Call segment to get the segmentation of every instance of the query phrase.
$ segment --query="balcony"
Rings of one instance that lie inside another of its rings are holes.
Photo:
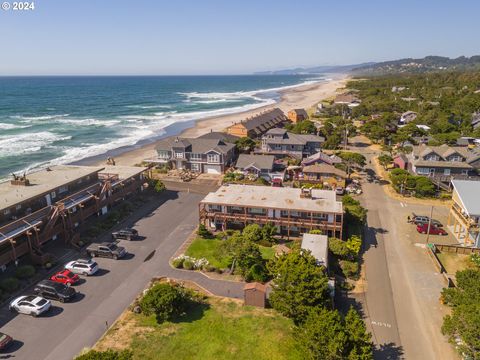
[[[480,224],[472,219],[467,215],[463,213],[461,207],[455,203],[453,203],[452,208],[451,208],[454,213],[460,220],[466,226],[470,229],[480,229]]]

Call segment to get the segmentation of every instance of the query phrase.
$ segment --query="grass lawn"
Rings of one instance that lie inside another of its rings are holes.
[[[142,315],[137,315],[127,311],[105,336],[94,346],[98,350],[130,348],[134,354],[134,359],[233,359],[239,360],[264,359],[303,359],[294,339],[294,330],[293,323],[288,319],[269,309],[262,309],[244,306],[239,302],[216,298],[209,298],[206,306],[199,306],[180,321],[156,324],[154,317],[146,317]]]
[[[210,239],[196,238],[191,244],[186,251],[184,255],[190,256],[196,258],[206,258],[209,262],[209,263],[217,268],[222,268],[220,269],[228,268],[231,264],[231,259],[227,257],[222,258],[217,255],[218,251],[217,250],[223,240],[215,239]],[[274,247],[268,247],[260,246],[260,249],[262,256],[265,260],[269,260],[273,258],[275,254]]]
[[[470,259],[470,255],[461,254],[445,252],[438,252],[436,255],[442,264],[445,268],[448,274],[454,274],[459,271],[471,268],[475,268],[475,266]]]

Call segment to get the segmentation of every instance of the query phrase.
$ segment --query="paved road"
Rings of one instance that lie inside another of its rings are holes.
[[[394,359],[398,358],[415,359],[456,359],[456,354],[439,331],[445,311],[440,305],[438,299],[441,290],[444,286],[441,276],[436,272],[422,247],[417,246],[416,242],[422,242],[423,238],[418,237],[406,227],[406,214],[414,209],[419,213],[428,213],[429,206],[416,205],[407,209],[408,205],[388,197],[383,191],[380,184],[367,183],[363,185],[364,193],[360,200],[368,209],[366,237],[366,251],[364,255],[366,284],[366,291],[362,294],[355,294],[354,298],[362,304],[367,323],[373,335],[377,348],[375,355],[376,359]],[[370,149],[358,148],[362,152],[369,158],[373,155]]]
[[[186,272],[170,268],[167,261],[193,230],[198,221],[198,201],[204,196],[191,193],[180,193],[169,191],[165,203],[147,214],[139,214],[141,219],[134,223],[140,234],[146,237],[143,241],[121,242],[132,255],[123,260],[97,259],[102,270],[99,275],[87,278],[86,282],[76,287],[82,294],[79,300],[73,303],[62,304],[54,302],[55,307],[47,315],[37,318],[12,314],[5,308],[0,309],[0,319],[1,329],[15,338],[17,342],[9,353],[0,358],[14,357],[18,359],[41,359],[56,360],[71,359],[85,347],[92,346],[105,331],[144,288],[153,276],[167,276],[196,281],[213,293],[235,297],[242,297],[242,284],[212,280],[198,273]]]

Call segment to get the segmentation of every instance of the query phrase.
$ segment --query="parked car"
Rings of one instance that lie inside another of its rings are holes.
[[[71,300],[75,297],[76,293],[75,289],[67,285],[56,282],[49,280],[41,280],[34,288],[34,292],[39,295],[49,299],[57,300],[61,302],[67,302]]]
[[[67,285],[73,285],[77,283],[80,279],[78,275],[67,269],[58,272],[50,277],[50,280]]]
[[[138,237],[138,231],[134,229],[123,229],[112,233],[112,239],[117,240],[129,240],[129,241],[133,240]]]
[[[439,227],[432,225],[431,224],[429,234],[434,235],[447,235],[447,232],[443,229]],[[422,225],[417,225],[417,231],[420,233],[427,234],[428,230],[428,224],[420,224]]]
[[[345,189],[342,187],[337,187],[335,190],[337,195],[343,195],[345,193]]]
[[[272,187],[280,187],[284,186],[282,184],[282,179],[278,178],[274,178],[271,183]]]
[[[412,216],[412,220],[411,220],[415,225],[419,225],[428,224],[429,222],[429,217],[427,216],[422,216],[413,214]],[[437,227],[443,227],[443,224],[437,220],[433,219],[432,218],[431,224]]]
[[[126,249],[113,243],[104,242],[99,244],[92,244],[87,247],[87,254],[92,257],[104,257],[111,258],[116,260],[126,255]]]
[[[21,296],[15,299],[9,304],[9,308],[11,311],[15,311],[21,314],[31,315],[35,317],[40,315],[48,310],[51,306],[51,302],[45,298],[35,295],[29,295],[25,296]]]
[[[5,349],[6,348],[13,342],[13,338],[10,336],[4,333],[0,332],[0,351]]]
[[[78,259],[70,262],[65,265],[65,268],[75,274],[84,275],[88,276],[94,274],[99,270],[98,265],[96,262],[91,259]]]

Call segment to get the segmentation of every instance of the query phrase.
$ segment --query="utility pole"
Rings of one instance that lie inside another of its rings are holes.
[[[434,206],[432,204],[431,208],[429,220],[428,225],[427,231],[427,235],[426,244],[428,244],[429,243],[429,239],[431,226],[432,221],[433,211]]]

